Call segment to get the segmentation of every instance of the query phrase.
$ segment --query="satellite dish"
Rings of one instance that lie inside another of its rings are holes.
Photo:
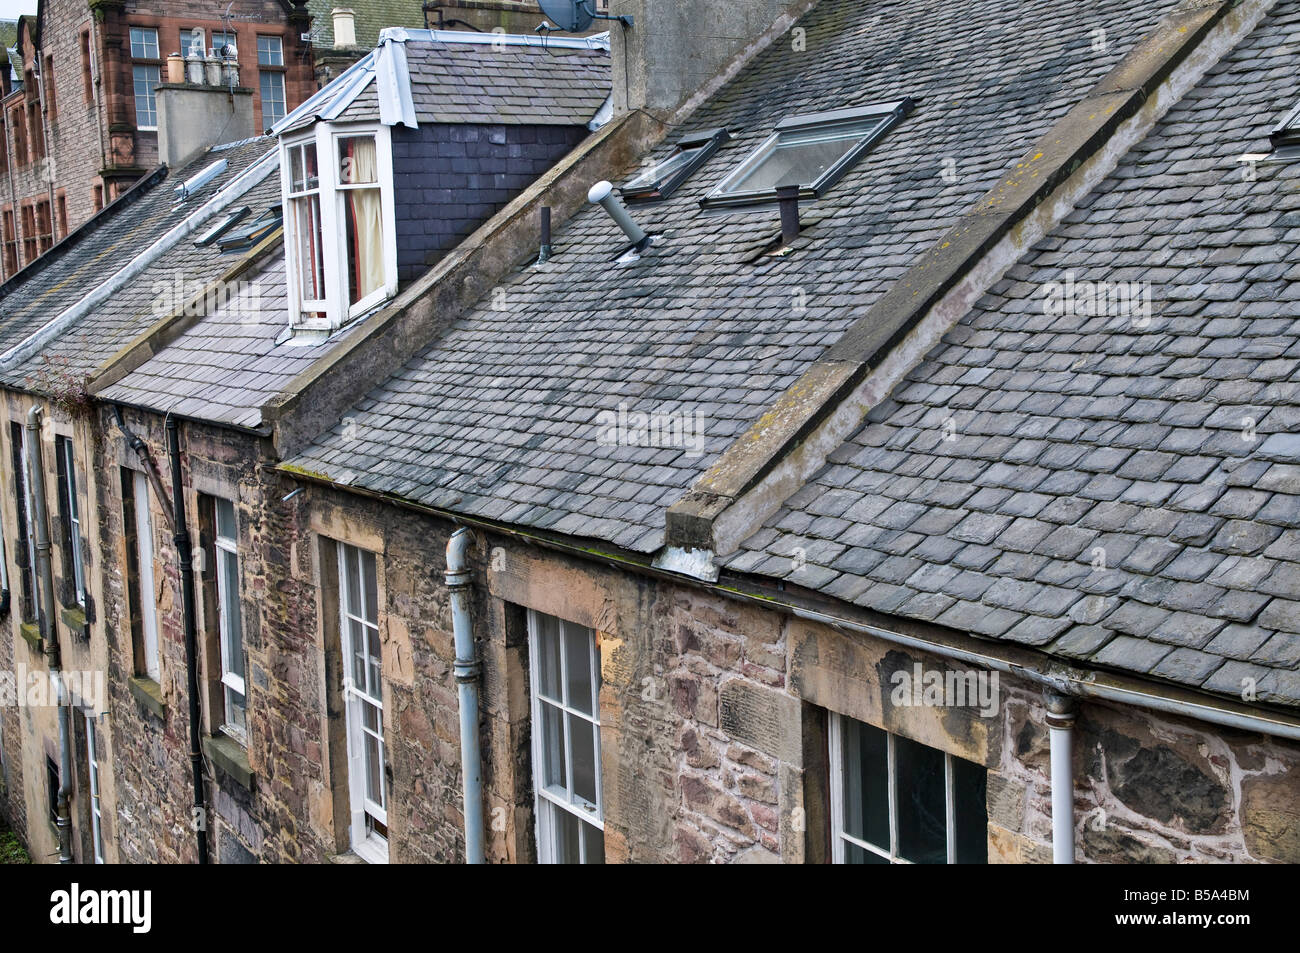
[[[574,33],[585,31],[595,19],[593,0],[538,0],[544,13],[559,31]]]

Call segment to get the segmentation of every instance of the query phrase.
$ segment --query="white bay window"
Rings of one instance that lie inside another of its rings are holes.
[[[336,126],[320,123],[305,135],[285,141],[282,154],[282,180],[287,212],[285,249],[290,288],[290,325],[307,330],[332,331],[377,306],[397,291],[397,270],[389,129],[381,124]]]

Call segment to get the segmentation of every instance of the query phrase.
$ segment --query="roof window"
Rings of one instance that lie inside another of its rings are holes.
[[[1271,132],[1270,139],[1274,152],[1271,158],[1282,160],[1300,159],[1300,105],[1297,105]]]
[[[232,210],[221,216],[217,222],[197,239],[193,243],[200,248],[211,244],[228,229],[247,215],[250,210],[247,206],[242,206]]]
[[[278,204],[267,209],[255,219],[229,231],[216,240],[216,245],[222,252],[250,248],[259,242],[282,224],[282,209]]]
[[[894,125],[914,107],[911,99],[894,102],[787,118],[777,125],[776,130],[717,187],[700,202],[703,207],[725,207],[777,201],[777,186],[799,185],[799,199],[819,198]]]
[[[730,137],[725,128],[716,128],[686,136],[679,141],[674,152],[662,161],[654,163],[621,187],[619,192],[626,201],[650,201],[666,199]]]

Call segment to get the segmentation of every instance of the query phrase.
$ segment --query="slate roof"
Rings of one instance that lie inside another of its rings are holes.
[[[351,0],[345,5],[354,12],[354,27],[359,48],[364,49],[375,45],[381,30],[388,27],[422,28],[426,26],[425,17],[420,0]],[[340,4],[333,0],[308,0],[308,8],[312,16],[311,35],[314,48],[322,53],[332,49],[334,43],[332,9]]]
[[[1129,153],[1106,181],[978,303],[788,504],[728,562],[731,570],[772,576],[876,610],[1021,644],[1096,666],[1141,673],[1237,697],[1252,679],[1263,702],[1300,705],[1300,254],[1300,164],[1260,166],[1251,180],[1238,157],[1268,151],[1268,131],[1300,98],[1292,48],[1300,29],[1300,2],[1281,2],[1255,32],[1232,52]],[[1050,284],[1069,276],[1080,282],[1147,282],[1152,315],[1107,305],[1101,314],[1087,314],[1087,287],[1075,295],[1079,313],[1044,314]]]
[[[287,326],[287,291],[282,246],[268,248],[257,265],[241,278],[248,283],[247,296],[208,314],[139,367],[100,393],[100,398],[253,430],[262,424],[261,409],[271,397],[282,392],[289,381],[330,349],[327,343],[308,345],[278,342]],[[279,178],[272,174],[263,197],[279,201]]]
[[[1173,3],[1100,0],[1083,11],[1071,0],[1046,0],[1028,7],[991,0],[900,0],[886,5],[824,0],[798,24],[806,30],[806,52],[778,41],[691,117],[687,131],[726,126],[734,136],[666,202],[632,209],[638,221],[664,238],[634,265],[612,263],[626,242],[601,209],[587,209],[556,232],[556,258],[503,281],[501,293],[455,323],[440,339],[352,409],[353,426],[336,428],[291,462],[335,479],[452,510],[605,541],[649,553],[662,544],[665,507],[679,498],[724,449],[923,251],[979,199],[1037,138],[1148,33]],[[915,97],[918,108],[813,207],[808,205],[797,254],[747,263],[779,232],[776,211],[705,213],[697,202],[788,115],[896,100]],[[606,446],[597,442],[599,414],[679,409],[701,415],[704,441],[698,456],[683,447]],[[1094,51],[1091,30],[1105,28],[1108,48]],[[947,159],[956,160],[956,182],[942,174]]]
[[[262,137],[228,148],[207,152],[128,203],[111,205],[70,237],[74,240],[64,252],[54,251],[38,260],[39,270],[0,300],[0,354],[17,345],[67,309],[198,209],[226,184],[276,146],[274,140]],[[194,283],[215,278],[229,265],[208,249],[196,249],[190,238],[167,250],[147,271],[131,279],[42,348],[34,357],[0,370],[0,382],[11,387],[43,391],[51,374],[66,378],[83,379],[160,317],[155,310],[161,288],[168,288],[177,276]],[[215,161],[227,159],[227,169],[180,204],[174,188]],[[272,175],[275,185],[278,199],[278,177]]]

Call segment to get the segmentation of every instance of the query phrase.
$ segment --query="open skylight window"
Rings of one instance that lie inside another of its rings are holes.
[[[778,124],[775,131],[712,192],[700,201],[703,207],[724,207],[776,201],[776,187],[783,185],[799,185],[801,199],[814,199],[823,194],[891,128],[914,107],[911,99],[864,107],[791,117]]]
[[[195,246],[203,247],[211,244],[228,229],[247,215],[250,210],[247,206],[242,206],[232,210],[221,216],[215,224],[194,241]]]
[[[1270,137],[1274,150],[1272,158],[1283,160],[1300,159],[1300,105],[1297,105],[1273,130]]]
[[[231,230],[217,239],[216,245],[222,251],[251,248],[282,224],[282,209],[278,204],[268,209],[251,221]]]
[[[725,129],[718,128],[688,135],[680,140],[675,151],[663,161],[653,164],[619,188],[622,196],[627,201],[648,201],[666,199],[730,137]]]

